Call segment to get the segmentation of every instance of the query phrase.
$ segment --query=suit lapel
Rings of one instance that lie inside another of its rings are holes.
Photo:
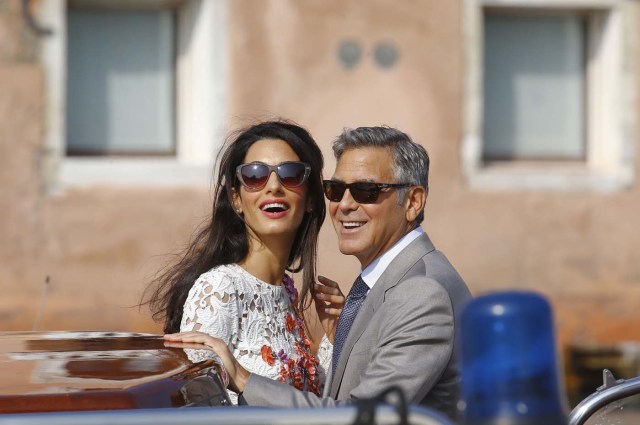
[[[367,327],[371,324],[375,312],[383,302],[386,291],[396,285],[413,265],[421,258],[435,249],[429,238],[425,233],[412,242],[396,256],[380,277],[365,299],[353,323],[341,352],[335,375],[331,381],[330,396],[335,399],[342,382],[345,368],[354,345],[360,338]]]

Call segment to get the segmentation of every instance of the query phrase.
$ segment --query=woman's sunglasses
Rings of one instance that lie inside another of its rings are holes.
[[[323,186],[325,195],[330,202],[340,202],[342,199],[346,190],[349,189],[351,195],[355,201],[361,204],[368,204],[375,203],[377,200],[381,191],[391,188],[404,188],[412,185],[407,183],[395,184],[390,184],[366,182],[356,182],[347,184],[341,181],[329,180],[323,180]]]
[[[259,162],[253,162],[239,165],[236,169],[236,174],[238,179],[247,190],[256,191],[263,189],[266,185],[272,172],[275,172],[282,185],[287,188],[293,188],[298,187],[304,184],[310,174],[311,168],[309,164],[298,161],[287,161],[274,166]]]

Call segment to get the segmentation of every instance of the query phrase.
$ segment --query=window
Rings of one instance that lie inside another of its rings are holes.
[[[488,189],[615,190],[629,185],[633,180],[633,161],[632,157],[634,106],[632,93],[634,89],[633,50],[627,41],[629,33],[633,35],[631,5],[628,1],[545,1],[517,0],[497,1],[467,0],[465,22],[466,69],[465,136],[462,149],[464,170],[470,185],[475,188]]]
[[[174,22],[174,11],[165,9],[153,10],[112,10],[70,9],[68,15],[66,129],[67,127],[66,149],[67,155],[85,155],[147,153],[163,154],[175,154],[173,127],[175,115],[173,93],[175,60],[173,49],[175,33]]]
[[[212,162],[224,136],[223,125],[224,106],[225,0],[69,0],[65,2],[41,2],[39,20],[53,31],[53,35],[43,39],[42,57],[47,81],[47,131],[43,173],[46,188],[51,191],[70,186],[100,184],[153,185],[210,184]]]
[[[584,89],[585,63],[584,59],[585,21],[575,14],[564,16],[520,16],[513,14],[492,13],[488,10],[485,15],[484,60],[483,78],[484,94],[483,159],[488,161],[494,159],[583,159],[585,155],[584,124]]]

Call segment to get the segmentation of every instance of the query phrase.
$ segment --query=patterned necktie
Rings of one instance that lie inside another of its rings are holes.
[[[332,376],[334,376],[342,348],[346,339],[353,322],[360,308],[369,289],[367,285],[359,275],[351,289],[346,299],[344,307],[339,319],[334,338],[332,358]]]

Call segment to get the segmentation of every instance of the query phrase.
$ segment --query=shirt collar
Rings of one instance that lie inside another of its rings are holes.
[[[396,258],[399,253],[424,232],[422,228],[419,226],[410,232],[397,241],[393,246],[367,266],[366,268],[361,271],[362,278],[367,285],[371,289],[375,284],[391,262]]]

